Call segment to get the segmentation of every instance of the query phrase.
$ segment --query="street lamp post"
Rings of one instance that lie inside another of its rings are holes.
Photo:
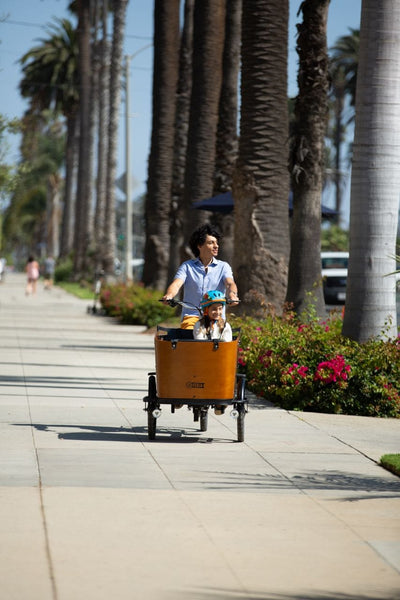
[[[127,55],[125,58],[125,139],[125,186],[126,204],[125,208],[126,228],[125,253],[125,277],[127,282],[132,279],[132,269],[131,265],[132,253],[132,214],[131,191],[130,137],[129,118],[130,90],[130,84],[129,71],[130,61],[132,57]]]

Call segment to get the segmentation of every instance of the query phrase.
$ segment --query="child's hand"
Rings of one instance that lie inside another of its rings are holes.
[[[225,326],[225,322],[223,318],[221,317],[219,317],[217,321],[217,324],[220,332],[222,332]]]

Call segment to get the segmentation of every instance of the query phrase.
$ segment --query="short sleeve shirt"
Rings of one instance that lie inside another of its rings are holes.
[[[175,277],[181,279],[184,283],[184,295],[183,300],[192,304],[199,306],[204,293],[211,290],[218,290],[225,293],[225,282],[227,278],[233,278],[232,269],[228,263],[214,258],[206,269],[200,259],[196,258],[185,262],[179,267]],[[183,307],[182,312],[182,317],[189,315],[199,316],[199,312],[195,309]]]

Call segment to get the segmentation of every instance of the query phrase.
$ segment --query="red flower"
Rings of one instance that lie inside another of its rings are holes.
[[[347,365],[342,355],[337,355],[336,357],[328,361],[324,361],[318,364],[314,377],[314,381],[320,381],[325,384],[345,380],[347,380],[349,373],[351,369],[350,365]]]

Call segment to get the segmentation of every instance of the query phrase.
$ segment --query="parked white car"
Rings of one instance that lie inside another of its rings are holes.
[[[347,276],[349,253],[345,252],[326,251],[321,253],[322,272],[324,297],[326,304],[344,304],[346,299],[346,294]]]

